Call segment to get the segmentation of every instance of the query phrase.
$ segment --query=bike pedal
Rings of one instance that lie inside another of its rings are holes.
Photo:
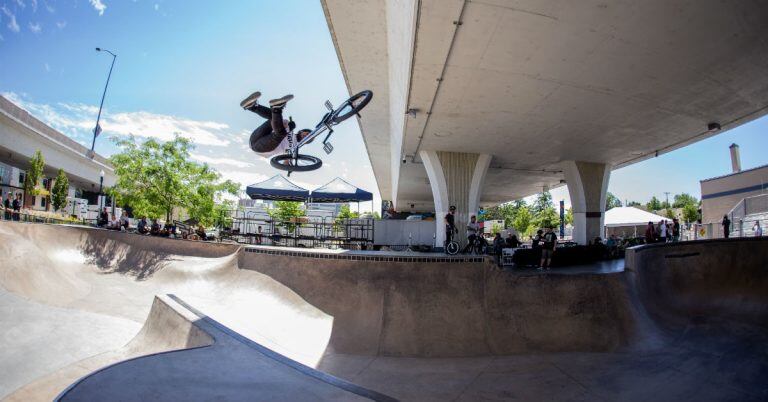
[[[327,153],[325,154],[331,154],[334,149],[334,148],[330,142],[325,142],[323,146],[323,150]]]

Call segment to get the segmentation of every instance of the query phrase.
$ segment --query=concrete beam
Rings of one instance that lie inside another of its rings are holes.
[[[611,168],[608,164],[574,161],[565,161],[563,168],[570,195],[574,222],[573,240],[580,244],[587,244],[596,237],[601,237],[605,212],[605,203]]]

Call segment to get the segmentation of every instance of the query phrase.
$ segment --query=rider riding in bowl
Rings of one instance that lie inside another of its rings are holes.
[[[253,131],[250,137],[250,146],[252,150],[262,156],[267,157],[285,153],[290,147],[290,135],[297,125],[291,120],[284,120],[281,113],[289,100],[293,99],[293,95],[289,94],[280,98],[269,100],[270,107],[263,106],[258,104],[258,100],[262,93],[257,91],[251,94],[240,103],[241,107],[257,114],[268,120]],[[295,136],[295,141],[300,141],[308,135],[312,131],[308,129],[302,129],[297,132]]]

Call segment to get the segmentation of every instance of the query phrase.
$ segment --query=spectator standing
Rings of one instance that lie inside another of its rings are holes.
[[[521,243],[515,234],[513,234],[510,232],[505,240],[506,242],[506,247],[509,248],[518,248],[521,244]]]
[[[673,218],[672,229],[672,241],[676,242],[680,241],[680,232],[681,226],[679,221],[677,218]]]
[[[101,227],[105,227],[108,225],[109,221],[109,215],[107,207],[104,207],[102,211],[100,212],[99,217],[97,221],[97,226]]]
[[[470,221],[467,225],[466,231],[468,242],[464,249],[463,249],[462,253],[466,253],[470,251],[475,243],[477,239],[477,234],[479,229],[479,225],[476,220],[476,216],[472,214]],[[499,236],[500,238],[500,234],[496,234]]]
[[[762,235],[762,229],[759,221],[756,221],[755,225],[753,227],[754,236],[757,237],[761,237]]]
[[[545,269],[548,270],[551,268],[551,261],[557,242],[557,236],[553,231],[553,227],[548,227],[546,232],[543,237],[543,246],[542,251],[541,264],[539,268],[541,270]]]
[[[263,237],[262,230],[262,226],[259,225],[257,228],[257,234],[255,238],[256,240],[256,244],[261,245],[262,243],[262,235]]]
[[[659,241],[663,243],[667,241],[668,233],[668,227],[666,221],[667,220],[662,220],[659,225]]]
[[[496,232],[493,242],[493,251],[496,258],[498,266],[501,267],[502,265],[502,250],[505,246],[505,242],[500,233]],[[472,218],[476,218],[473,215]]]
[[[655,228],[652,222],[649,221],[645,232],[645,240],[647,244],[653,243],[655,240]]]
[[[11,220],[12,218],[12,194],[13,193],[9,192],[6,197],[3,204],[5,210],[4,213],[4,219],[7,220]]]
[[[12,220],[17,221],[21,220],[20,219],[21,199],[21,195],[19,194],[18,193],[12,202],[12,207],[13,213]]]
[[[724,215],[722,222],[723,232],[724,238],[729,238],[730,234],[730,229],[731,221],[729,220],[727,215]]]

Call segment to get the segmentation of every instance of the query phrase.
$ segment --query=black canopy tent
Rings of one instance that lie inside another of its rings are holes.
[[[321,203],[335,203],[352,202],[371,201],[373,197],[372,193],[361,189],[353,185],[338,177],[337,178],[315,190],[311,194],[311,201]]]
[[[251,199],[259,199],[281,201],[306,201],[309,197],[309,191],[291,182],[281,175],[276,175],[267,180],[247,186],[246,193]]]

